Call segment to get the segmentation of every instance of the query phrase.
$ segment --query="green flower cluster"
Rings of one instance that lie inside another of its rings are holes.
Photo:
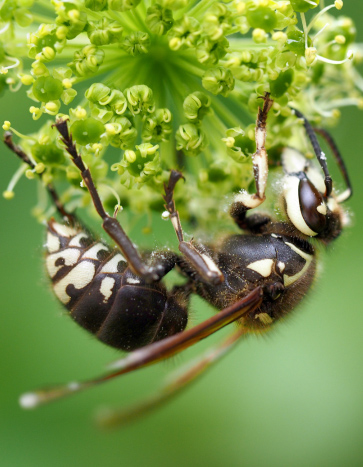
[[[33,120],[45,119],[36,135],[20,135],[20,144],[34,159],[36,169],[20,168],[3,196],[12,198],[15,183],[24,172],[28,178],[36,178],[34,172],[41,173],[43,182],[68,180],[69,189],[63,193],[63,200],[72,207],[91,204],[77,172],[63,150],[52,124],[55,116],[67,118],[74,139],[99,187],[103,186],[102,196],[110,211],[117,200],[134,212],[162,211],[162,190],[171,168],[182,168],[187,182],[176,189],[178,208],[184,218],[198,219],[201,228],[212,225],[215,217],[223,215],[224,198],[233,191],[248,188],[253,179],[251,157],[255,149],[254,124],[260,96],[269,91],[274,99],[273,111],[269,118],[267,147],[271,154],[278,154],[278,149],[293,142],[306,152],[301,130],[291,112],[291,105],[300,109],[314,122],[325,125],[337,123],[340,114],[339,109],[347,104],[363,107],[363,80],[355,66],[362,61],[362,50],[355,42],[355,27],[352,19],[339,15],[344,3],[339,0],[325,7],[324,0],[190,0],[38,0],[35,7],[32,0],[1,0],[0,5],[0,92],[15,91],[25,85],[32,104],[29,109]],[[5,122],[3,128],[11,128],[10,122]],[[54,117],[46,121],[44,113]],[[36,213],[42,218],[44,210]]]

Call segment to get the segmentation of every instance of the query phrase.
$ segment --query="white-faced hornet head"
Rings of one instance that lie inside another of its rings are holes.
[[[340,233],[344,224],[345,215],[339,204],[348,199],[353,194],[349,178],[342,158],[332,138],[325,130],[313,128],[307,120],[299,111],[295,110],[295,114],[304,121],[304,125],[324,174],[307,159],[297,150],[290,148],[285,148],[282,155],[282,163],[285,174],[283,186],[283,194],[287,216],[296,229],[307,236],[316,237],[325,241],[329,241],[337,237]],[[321,149],[315,133],[321,134],[326,140],[332,150],[346,183],[347,189],[338,196],[332,191],[333,183],[328,171],[325,155]]]

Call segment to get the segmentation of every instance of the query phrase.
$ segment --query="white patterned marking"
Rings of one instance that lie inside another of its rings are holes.
[[[286,287],[297,281],[299,278],[303,276],[309,267],[312,261],[313,257],[313,256],[309,254],[304,252],[294,245],[288,242],[285,242],[286,245],[290,247],[293,251],[303,258],[306,262],[303,268],[296,274],[292,276],[289,276],[285,274],[283,275],[284,284]]]
[[[75,228],[54,222],[54,223],[51,224],[51,226],[58,234],[59,235],[63,237],[72,237],[76,235],[77,234],[77,230]]]
[[[50,277],[53,278],[60,269],[64,266],[73,266],[77,262],[79,258],[81,253],[78,249],[74,248],[69,248],[53,254],[49,255],[46,259],[46,266]],[[54,265],[59,258],[64,259],[64,264],[58,266]]]
[[[60,241],[58,237],[54,235],[50,232],[48,232],[47,235],[47,242],[46,246],[48,250],[49,253],[53,253],[58,251],[60,248]]]
[[[128,278],[127,281],[128,284],[139,284],[140,282],[140,280],[132,278]]]
[[[118,253],[109,261],[104,265],[100,272],[103,273],[118,273],[118,271],[117,266],[120,261],[126,262],[125,258],[119,253]]]
[[[82,258],[86,258],[96,260],[98,260],[97,252],[98,254],[98,252],[103,250],[108,251],[108,247],[103,244],[99,243],[97,243],[97,244],[93,246],[83,254]]]
[[[252,270],[264,277],[267,277],[271,275],[274,262],[274,260],[270,259],[262,259],[249,264],[247,268]]]
[[[286,206],[287,214],[290,220],[298,230],[306,235],[311,236],[315,236],[318,234],[312,230],[306,223],[302,215],[300,206],[299,195],[299,186],[300,180],[295,176],[286,176],[284,184],[284,195],[286,202]]]
[[[112,294],[112,290],[114,286],[115,282],[115,279],[111,277],[107,277],[102,280],[100,288],[100,293],[104,296],[103,303],[107,303]]]
[[[82,232],[72,238],[68,245],[68,246],[75,247],[80,247],[82,246],[80,242],[80,240],[84,238],[88,238],[88,236],[86,233]]]
[[[54,291],[59,300],[64,304],[66,304],[69,302],[71,297],[66,293],[67,286],[72,284],[75,288],[80,290],[89,284],[92,280],[94,276],[95,272],[95,266],[92,262],[88,261],[82,261],[75,266],[69,273],[54,286]]]

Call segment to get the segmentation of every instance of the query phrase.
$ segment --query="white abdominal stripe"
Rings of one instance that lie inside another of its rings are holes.
[[[70,304],[72,298],[67,291],[69,286],[72,286],[71,291],[76,294],[77,300],[79,290],[82,295],[82,290],[89,286],[98,274],[104,275],[98,287],[104,303],[107,303],[112,294],[116,281],[111,275],[120,273],[127,267],[127,263],[123,255],[116,250],[112,250],[106,245],[100,242],[94,241],[87,233],[76,228],[61,225],[53,221],[49,225],[46,245],[48,252],[46,259],[46,266],[49,277],[52,279],[54,292],[60,301],[65,305]],[[82,245],[82,240],[88,239],[88,246]]]

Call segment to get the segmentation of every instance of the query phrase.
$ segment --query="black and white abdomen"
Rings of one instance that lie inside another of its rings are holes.
[[[126,351],[130,351],[149,344],[184,330],[187,323],[186,304],[180,303],[175,295],[171,295],[161,283],[146,284],[142,279],[131,271],[125,259],[118,249],[114,249],[94,239],[91,235],[80,227],[72,227],[50,220],[48,224],[46,266],[55,295],[68,310],[75,321],[106,344]]]

